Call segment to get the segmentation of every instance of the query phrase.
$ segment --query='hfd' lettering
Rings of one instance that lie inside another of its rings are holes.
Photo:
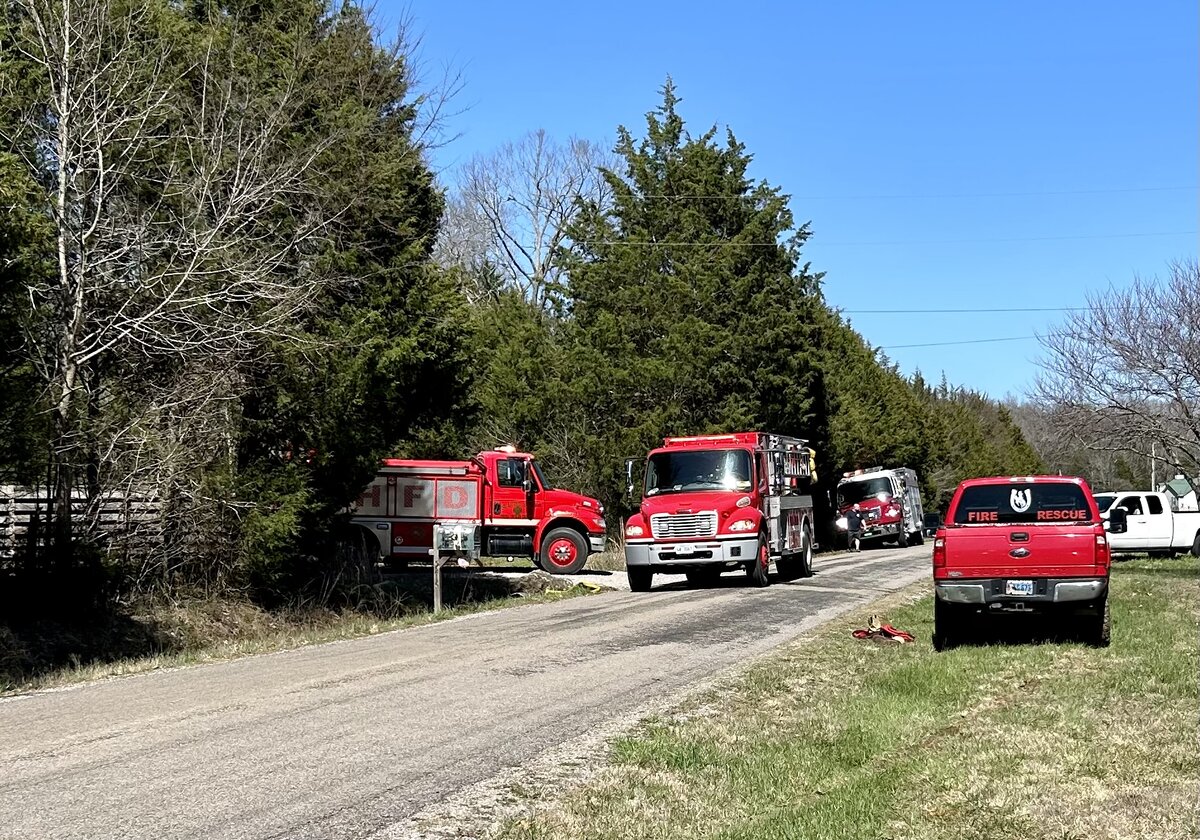
[[[404,486],[403,491],[403,506],[406,508],[414,508],[416,500],[421,498],[423,494],[421,486],[409,484]]]
[[[444,485],[442,489],[441,507],[450,510],[459,511],[466,507],[468,503],[468,495],[466,491],[463,487],[454,485]]]

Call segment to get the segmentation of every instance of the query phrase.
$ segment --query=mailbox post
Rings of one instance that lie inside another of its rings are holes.
[[[452,560],[465,560],[469,562],[479,558],[479,528],[478,524],[446,523],[436,522],[433,527],[433,548],[431,549],[433,570],[433,613],[438,614],[442,608],[442,566]]]

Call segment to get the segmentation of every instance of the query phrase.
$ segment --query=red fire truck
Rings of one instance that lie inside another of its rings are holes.
[[[772,563],[781,576],[790,578],[810,575],[814,545],[811,485],[815,478],[814,453],[803,439],[755,432],[664,439],[663,446],[648,453],[642,501],[625,526],[627,572],[632,591],[649,591],[655,572],[685,573],[693,585],[709,584],[727,569],[744,568],[754,586],[768,586]],[[627,462],[628,489],[632,496],[634,460]]]
[[[603,507],[596,499],[552,487],[532,455],[505,446],[462,461],[385,460],[377,476],[358,498],[351,521],[374,534],[384,560],[402,568],[411,559],[430,557],[434,523],[478,526],[478,551],[486,556],[527,556],[547,572],[566,574],[581,571],[589,554],[604,550],[606,526]]]
[[[893,538],[899,547],[923,543],[924,515],[917,474],[914,470],[907,468],[885,469],[881,466],[844,473],[837,487],[837,502],[839,514],[843,515],[855,505],[859,505],[862,518],[862,540]]]

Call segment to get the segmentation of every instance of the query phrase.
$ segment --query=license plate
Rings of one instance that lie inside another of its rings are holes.
[[[695,547],[691,545],[676,545],[674,551],[677,556],[683,556],[695,554]]]
[[[1034,582],[1031,580],[1008,580],[1006,583],[1006,595],[1019,596],[1034,595]]]

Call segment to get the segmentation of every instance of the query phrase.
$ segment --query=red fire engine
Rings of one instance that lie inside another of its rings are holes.
[[[811,485],[815,478],[814,453],[803,439],[753,432],[720,435],[666,438],[663,446],[649,453],[646,464],[643,495],[638,511],[629,518],[625,527],[627,571],[631,590],[649,591],[655,572],[685,573],[693,585],[709,584],[729,568],[744,568],[755,586],[768,586],[771,564],[783,578],[810,575],[814,545]],[[630,489],[633,493],[633,460],[626,463]]]
[[[486,556],[525,556],[548,572],[567,574],[581,571],[590,553],[603,551],[606,525],[603,506],[595,499],[551,486],[533,456],[505,446],[462,461],[385,460],[377,476],[359,497],[350,521],[370,531],[378,541],[383,559],[402,567],[411,559],[428,558],[432,544],[434,523],[478,526],[479,542],[476,550]]]
[[[862,540],[893,538],[899,547],[923,543],[924,516],[917,473],[909,468],[885,469],[881,466],[844,473],[837,486],[838,514],[843,515],[855,505],[859,505],[862,522]]]

